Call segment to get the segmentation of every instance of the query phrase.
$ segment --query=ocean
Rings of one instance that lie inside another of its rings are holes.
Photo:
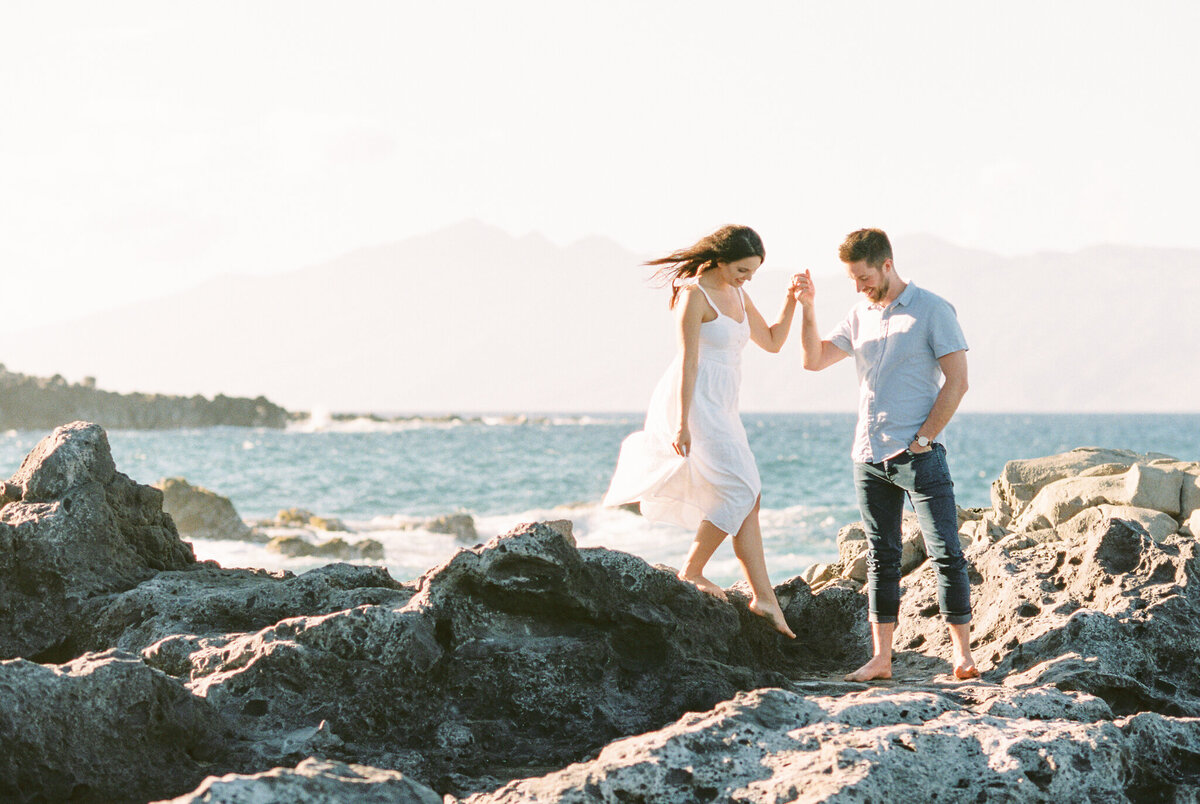
[[[632,512],[599,508],[624,437],[641,426],[641,414],[428,417],[399,421],[315,419],[296,423],[286,430],[235,428],[171,431],[110,431],[109,438],[118,469],[143,484],[176,475],[230,498],[244,520],[270,519],[281,509],[296,507],[343,520],[352,534],[315,533],[316,538],[376,539],[384,545],[387,568],[399,580],[412,580],[465,546],[449,535],[428,532],[419,525],[429,518],[461,511],[473,515],[481,542],[522,522],[570,518],[580,546],[602,546],[634,553],[650,562],[679,566],[693,535],[676,527],[649,523]],[[854,501],[849,454],[855,419],[851,413],[743,414],[763,482],[762,527],[769,571],[776,584],[804,571],[810,564],[834,560],[838,528],[859,519]],[[1200,461],[1200,414],[958,414],[943,436],[960,506],[990,506],[990,486],[1008,460],[1056,454],[1079,446],[1122,448]],[[252,566],[301,572],[328,559],[284,557],[258,544],[234,541],[195,541],[196,555],[228,567]],[[12,473],[45,432],[11,431],[0,435],[0,472]],[[724,544],[710,562],[708,576],[725,586],[742,578],[729,543]]]

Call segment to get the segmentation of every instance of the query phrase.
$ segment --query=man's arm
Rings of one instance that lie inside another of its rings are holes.
[[[925,436],[932,441],[942,432],[951,419],[968,389],[968,368],[965,350],[959,350],[948,354],[938,359],[945,380],[928,416],[918,431],[917,436]],[[909,446],[910,452],[927,452],[932,447],[922,447],[914,440]]]
[[[803,355],[803,366],[806,370],[817,371],[825,369],[849,355],[836,346],[830,341],[821,339],[816,322],[815,305],[815,288],[809,270],[794,277],[792,286],[795,299],[800,303],[802,311],[801,336]]]

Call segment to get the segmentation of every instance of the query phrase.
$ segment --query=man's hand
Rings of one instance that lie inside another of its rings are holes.
[[[928,446],[922,447],[915,438],[908,446],[909,453],[920,454],[928,452],[933,449],[933,441]]]
[[[815,301],[815,287],[811,277],[810,271],[806,270],[804,273],[798,273],[793,276],[789,290],[794,298],[804,306],[811,307]]]

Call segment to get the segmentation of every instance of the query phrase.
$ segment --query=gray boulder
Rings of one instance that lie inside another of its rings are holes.
[[[343,561],[360,559],[375,560],[384,560],[385,553],[382,543],[373,539],[363,539],[352,543],[338,537],[323,541],[314,542],[298,536],[276,536],[267,543],[266,548],[270,551],[291,557],[307,557],[311,556],[329,558]]]
[[[220,720],[207,702],[191,694],[178,681],[150,668],[134,656],[114,651],[83,657],[63,666],[44,666],[21,659],[0,661],[0,800],[13,801],[139,802],[192,789],[206,774],[206,764],[220,760],[227,750]]]
[[[414,593],[414,587],[396,582],[382,567],[330,564],[296,576],[289,572],[222,568],[208,562],[192,570],[163,572],[127,591],[96,597],[85,608],[86,615],[73,635],[73,643],[83,650],[102,650],[113,646],[132,653],[142,652],[148,663],[174,675],[187,675],[191,668],[188,656],[202,646],[222,645],[237,636],[266,628],[282,620],[305,615],[317,616],[367,605],[401,607]]]
[[[154,486],[163,492],[163,508],[172,518],[182,538],[212,540],[229,539],[265,542],[266,538],[242,520],[229,499],[202,487],[189,484],[184,478],[174,477],[159,480]]]
[[[456,541],[466,544],[474,544],[478,538],[475,522],[472,516],[467,513],[460,512],[441,516],[427,521],[421,526],[429,532],[454,535]]]
[[[1060,693],[1049,702],[1045,692],[1007,693],[957,686],[809,695],[782,689],[765,689],[741,694],[707,712],[690,714],[660,730],[611,743],[594,759],[540,777],[511,782],[500,789],[467,798],[465,804],[605,803],[616,801],[644,801],[659,804],[752,801],[861,802],[922,801],[1123,801],[1133,758],[1128,739],[1114,723],[1095,718],[1108,716],[1102,703],[1085,696]]]
[[[972,627],[973,647],[985,678],[1019,688],[1052,684],[1064,690],[1081,690],[1105,699],[1118,715],[1147,711],[1170,715],[1200,716],[1200,633],[1194,625],[1200,620],[1200,594],[1193,580],[1199,572],[1194,539],[1172,536],[1157,544],[1139,524],[1118,518],[1093,519],[1088,531],[1076,539],[1023,546],[1001,542],[970,553],[975,618]],[[936,576],[927,568],[906,578],[900,622],[894,640],[899,653],[893,668],[900,677],[918,677],[949,670],[950,648],[936,604]]]
[[[1007,462],[1000,475],[991,487],[992,504],[1001,525],[1005,525],[1019,514],[1043,487],[1062,479],[1079,476],[1090,470],[1100,469],[1100,474],[1125,471],[1138,460],[1147,458],[1131,451],[1082,447],[1062,454]]]
[[[161,491],[134,482],[116,470],[104,430],[94,424],[76,422],[56,429],[33,449],[5,487],[20,489],[20,499],[6,503],[0,511],[0,612],[0,657],[25,657],[53,661],[72,658],[80,652],[67,640],[80,624],[87,601],[99,595],[128,590],[160,571],[186,569],[196,565],[190,545],[181,540],[170,517],[163,512]]]
[[[802,631],[800,644],[788,644],[736,594],[725,604],[633,556],[600,549],[577,549],[567,523],[526,525],[481,547],[463,551],[419,580],[417,594],[402,607],[367,605],[320,617],[299,617],[190,654],[192,688],[216,706],[236,732],[246,736],[291,731],[325,720],[359,762],[405,770],[447,792],[489,787],[497,773],[574,761],[618,737],[653,729],[689,710],[705,709],[741,690],[785,681],[783,673],[830,666],[831,653],[811,651],[805,639],[835,644],[841,640],[823,631],[861,618],[861,595],[851,590],[839,601],[836,591],[819,604],[800,579],[779,589],[790,622]]]
[[[359,765],[309,758],[293,768],[278,768],[252,775],[231,774],[207,779],[192,793],[175,798],[165,804],[289,804],[299,801],[308,804],[345,804],[350,801],[359,804],[442,804],[443,798],[432,790],[398,772]]]

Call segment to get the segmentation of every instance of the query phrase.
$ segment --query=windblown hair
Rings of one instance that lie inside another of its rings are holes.
[[[675,306],[680,290],[680,281],[697,276],[714,268],[718,261],[727,263],[754,256],[765,260],[765,250],[760,236],[752,229],[745,226],[727,225],[706,236],[690,247],[676,251],[664,257],[645,262],[650,266],[661,266],[655,275],[664,284],[670,284],[672,289],[670,308]]]
[[[885,232],[876,228],[865,228],[853,232],[849,234],[839,248],[839,257],[842,262],[847,264],[865,260],[869,266],[876,269],[881,268],[885,261],[893,258],[890,242]]]

